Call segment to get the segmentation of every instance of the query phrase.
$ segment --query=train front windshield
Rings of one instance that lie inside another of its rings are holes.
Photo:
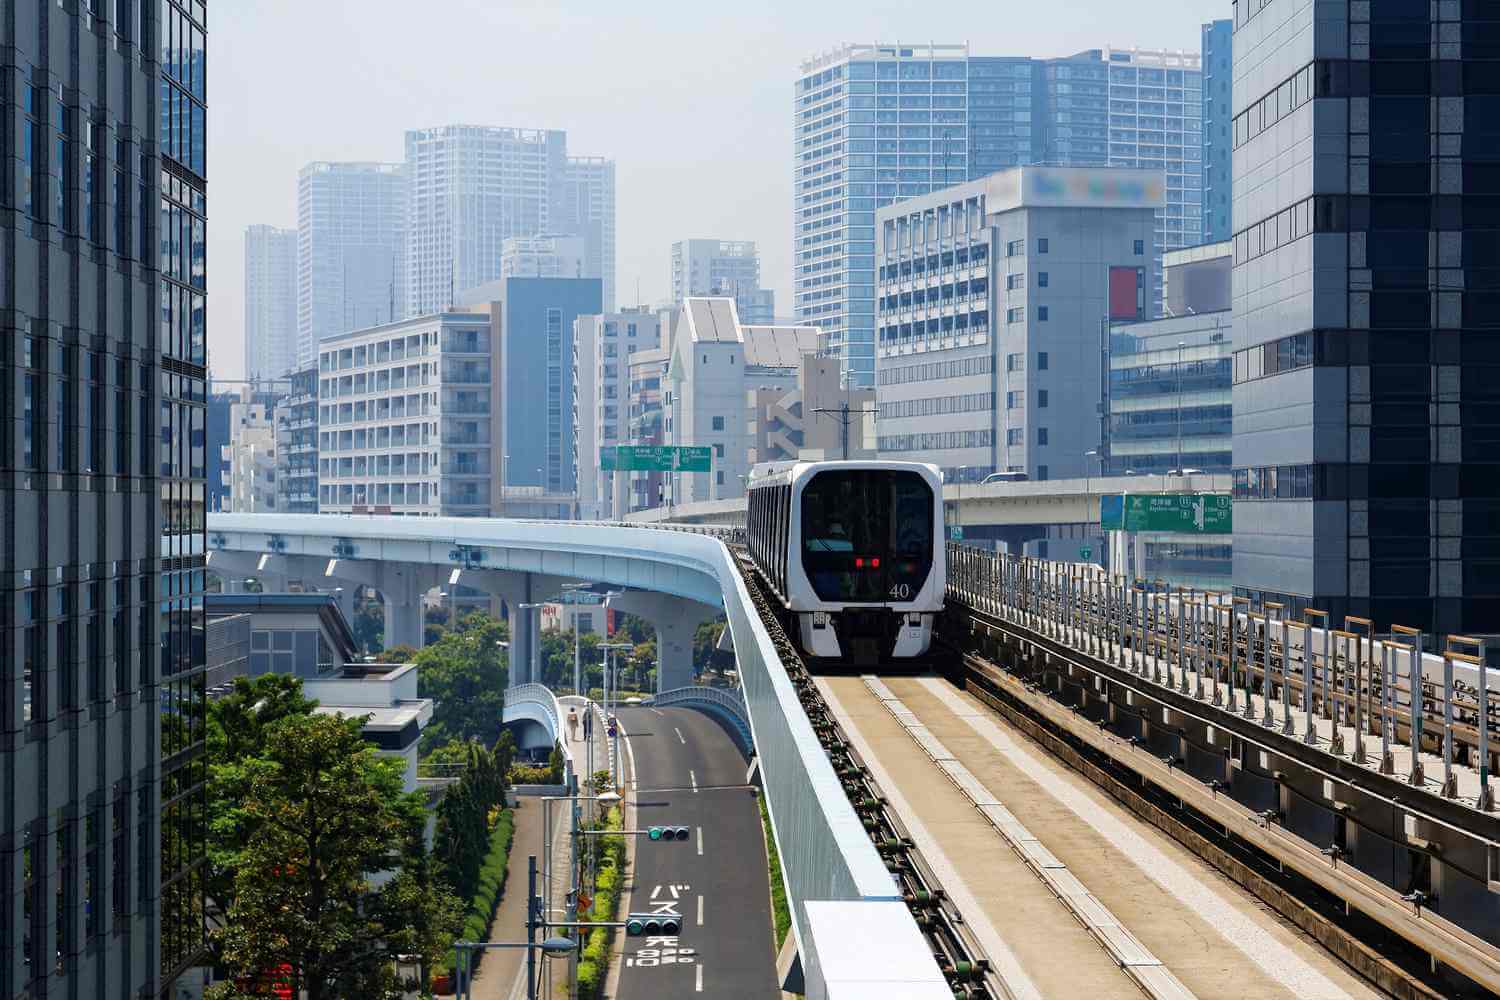
[[[933,565],[934,492],[919,474],[907,471],[857,470],[831,470],[817,473],[803,490],[801,501],[802,561],[812,587],[821,600],[833,602],[905,602],[919,593]]]

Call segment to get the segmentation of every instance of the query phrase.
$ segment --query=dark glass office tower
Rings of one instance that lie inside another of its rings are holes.
[[[205,564],[206,236],[206,5],[204,0],[159,0],[157,112],[160,178],[158,251],[157,327],[160,367],[158,503],[160,543],[156,625],[160,649],[160,990],[168,997],[173,981],[202,955],[204,948],[206,800],[204,568]]]
[[[201,700],[182,688],[202,663],[200,587],[202,554],[203,230],[185,220],[202,209],[202,112],[198,99],[163,101],[165,62],[188,67],[188,90],[202,96],[202,2],[195,5],[196,29],[164,18],[176,8],[132,0],[71,0],[67,3],[6,4],[0,26],[4,41],[3,126],[7,154],[0,191],[0,408],[6,416],[0,436],[0,740],[0,997],[139,997],[160,993],[165,976],[202,938],[201,904],[192,927],[160,919],[163,876],[171,896],[202,851],[201,836],[161,838],[161,798],[168,787],[173,827],[201,739]],[[188,723],[162,741],[162,714]],[[167,211],[167,194],[190,205],[182,215]]]
[[[1446,632],[1494,632],[1500,617],[1500,201],[1500,4],[1402,0],[1314,6],[1313,0],[1240,0],[1235,9],[1234,184],[1235,319],[1234,460],[1236,468],[1235,583],[1241,593],[1291,604],[1374,618],[1377,630],[1395,622]]]

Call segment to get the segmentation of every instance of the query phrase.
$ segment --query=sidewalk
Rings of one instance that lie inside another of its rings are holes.
[[[498,942],[519,942],[525,940],[525,899],[527,888],[527,857],[540,841],[542,825],[542,803],[535,798],[521,797],[514,808],[515,824],[505,887],[488,940]],[[508,1000],[518,979],[524,976],[525,951],[520,949],[496,949],[486,953],[472,986],[473,1000]]]

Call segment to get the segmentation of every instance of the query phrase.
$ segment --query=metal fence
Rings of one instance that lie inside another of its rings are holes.
[[[1500,691],[1490,690],[1478,640],[1452,636],[1442,651],[1424,652],[1421,632],[1395,625],[1388,636],[1375,637],[1370,620],[1348,616],[1341,627],[1331,627],[1326,613],[1309,608],[1305,620],[1290,620],[1276,602],[1260,604],[1222,592],[1173,587],[1165,582],[1130,579],[1090,565],[1044,561],[950,544],[948,550],[948,596],[990,616],[1025,627],[1175,690],[1316,745],[1320,741],[1316,720],[1335,721],[1329,741],[1335,754],[1345,752],[1340,726],[1381,738],[1379,768],[1391,774],[1395,745],[1411,750],[1407,779],[1416,786],[1433,777],[1446,798],[1458,797],[1455,763],[1478,770],[1480,808],[1494,808],[1488,775],[1497,763],[1493,736],[1500,728]],[[1422,751],[1441,755],[1442,776],[1423,774]],[[1357,762],[1364,763],[1364,739],[1350,748]],[[1299,731],[1292,709],[1303,717]]]

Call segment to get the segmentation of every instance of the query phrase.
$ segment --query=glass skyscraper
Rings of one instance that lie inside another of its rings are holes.
[[[1202,27],[1201,55],[1203,80],[1202,91],[1202,156],[1203,172],[1202,205],[1203,243],[1227,242],[1232,236],[1231,216],[1232,184],[1232,129],[1233,21],[1225,19],[1206,23]]]
[[[159,458],[157,492],[160,537],[156,594],[159,679],[155,693],[160,714],[159,846],[160,923],[158,992],[172,997],[174,980],[200,959],[205,949],[206,783],[206,661],[204,591],[205,560],[206,422],[206,7],[205,0],[159,0],[158,13],[160,155],[158,333],[160,352]]]
[[[880,46],[855,44],[805,61],[796,88],[794,119],[794,307],[798,318],[822,328],[825,348],[840,356],[848,381],[859,386],[873,386],[875,323],[875,208],[903,199],[968,179],[968,48],[963,45]]]
[[[1500,36],[1500,11],[1494,4],[1319,4],[1312,0],[1235,4],[1234,183],[1234,582],[1238,592],[1256,602],[1278,601],[1293,620],[1312,605],[1338,624],[1348,615],[1370,619],[1377,635],[1396,623],[1438,633],[1493,634],[1500,612],[1500,339],[1500,114],[1500,69],[1484,39]]]
[[[5,105],[13,155],[0,195],[12,224],[3,231],[7,280],[0,284],[7,326],[0,384],[4,576],[0,584],[0,758],[11,777],[0,793],[0,997],[170,997],[173,980],[201,954],[204,941],[204,643],[202,595],[204,528],[206,4],[160,2],[35,6],[0,23],[9,81]]]
[[[1102,48],[1061,59],[973,56],[965,45],[845,45],[803,62],[796,86],[794,109],[794,307],[797,318],[822,328],[825,347],[840,357],[849,382],[869,387],[874,381],[874,212],[879,207],[1013,166],[1033,164],[1159,168],[1167,175],[1167,204],[1158,221],[1155,253],[1202,242],[1202,75],[1198,53]]]

